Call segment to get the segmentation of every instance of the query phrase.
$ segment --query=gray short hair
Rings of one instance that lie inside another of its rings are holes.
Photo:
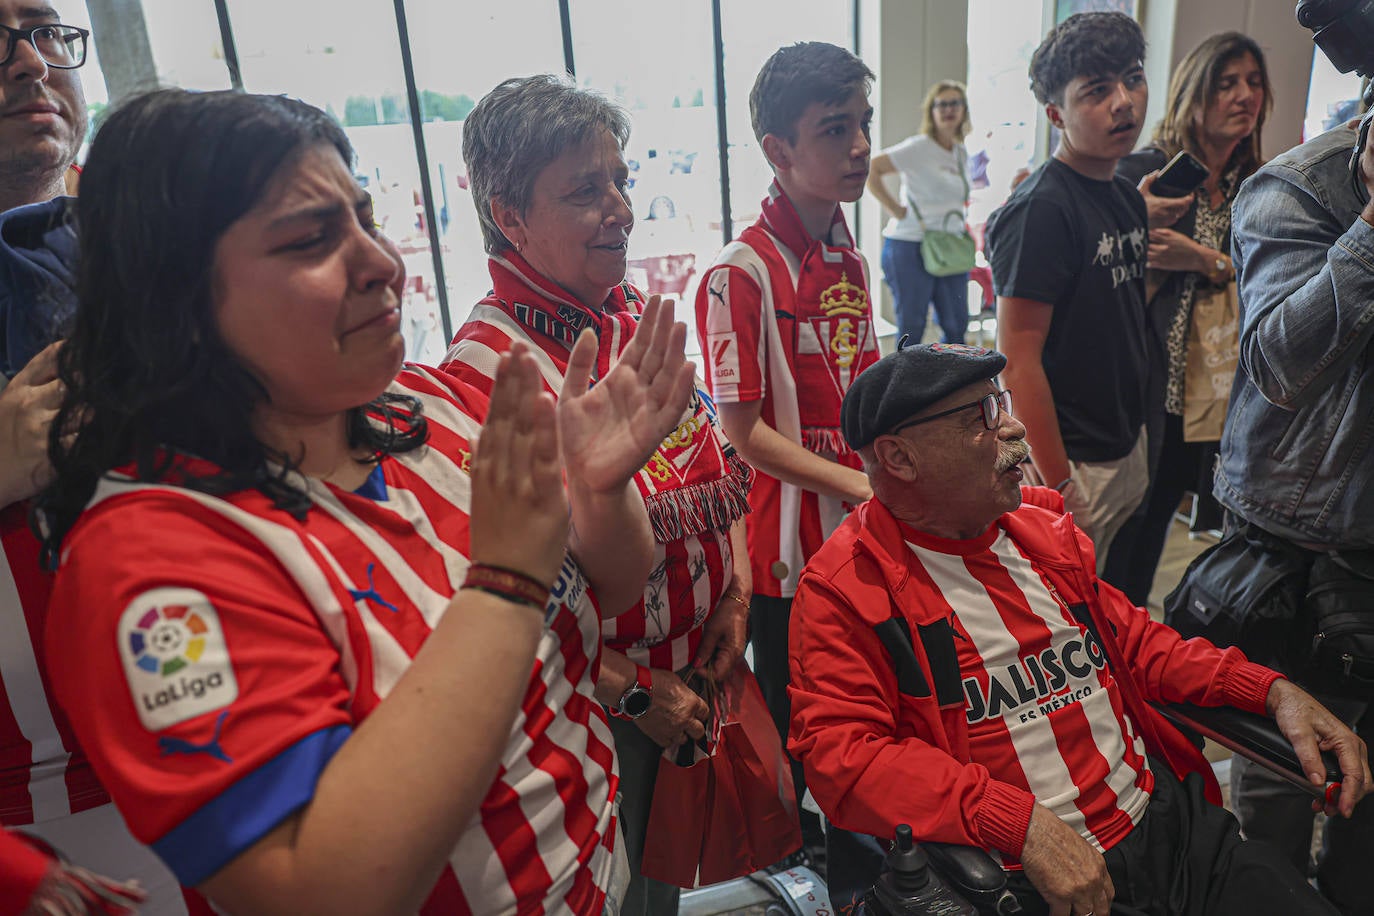
[[[630,117],[623,108],[596,92],[576,87],[568,78],[547,74],[508,79],[484,96],[464,121],[462,151],[487,253],[494,256],[512,247],[494,219],[491,206],[493,196],[524,215],[531,202],[535,180],[542,170],[566,151],[594,137],[602,130],[609,131],[623,151],[630,137]]]

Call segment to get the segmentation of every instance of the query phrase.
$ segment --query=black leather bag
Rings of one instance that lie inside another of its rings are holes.
[[[1313,566],[1306,602],[1306,610],[1313,620],[1315,631],[1311,643],[1310,669],[1303,680],[1310,686],[1344,695],[1359,694],[1367,696],[1374,693],[1374,569],[1368,561],[1358,563],[1354,557],[1334,554],[1320,556]]]
[[[1314,631],[1311,615],[1303,613],[1312,566],[1318,556],[1249,524],[1238,527],[1192,561],[1179,584],[1164,600],[1165,622],[1186,637],[1202,636],[1218,646],[1238,646],[1254,661],[1292,674],[1305,668]]]

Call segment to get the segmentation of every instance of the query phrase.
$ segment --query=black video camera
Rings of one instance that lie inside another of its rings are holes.
[[[1374,76],[1374,0],[1299,0],[1296,9],[1298,23],[1313,32],[1313,40],[1339,72],[1346,73],[1353,71],[1364,77]]]
[[[1353,71],[1366,78],[1374,77],[1374,0],[1299,0],[1295,11],[1299,24],[1313,31],[1313,40],[1339,72],[1346,73]],[[1349,165],[1351,185],[1361,203],[1368,203],[1368,194],[1358,165],[1374,118],[1374,81],[1370,81],[1364,93],[1365,108],[1369,110],[1361,121]]]

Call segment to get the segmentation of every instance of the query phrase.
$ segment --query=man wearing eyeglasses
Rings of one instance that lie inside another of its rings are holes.
[[[790,644],[792,714],[789,749],[804,765],[808,787],[833,826],[888,838],[900,822],[911,825],[917,839],[983,847],[1002,857],[1012,889],[1029,913],[1108,916],[1113,901],[1150,913],[1333,913],[1270,846],[1242,842],[1234,820],[1217,806],[1219,791],[1205,759],[1147,701],[1229,705],[1273,716],[1310,771],[1319,770],[1317,743],[1337,752],[1345,778],[1336,812],[1348,817],[1371,781],[1365,746],[1349,729],[1292,683],[1232,650],[1180,638],[1095,575],[1092,543],[1064,512],[1062,496],[1047,488],[1022,488],[1021,464],[1029,457],[1024,426],[1012,413],[1012,396],[993,382],[1007,362],[999,352],[958,344],[908,347],[882,359],[857,379],[842,401],[841,424],[846,442],[859,453],[875,496],[856,509],[805,567],[795,596]]]
[[[0,211],[64,195],[66,170],[74,163],[87,129],[87,109],[80,81],[75,71],[85,60],[88,31],[60,23],[56,11],[34,0],[0,0]]]
[[[0,826],[17,832],[4,838],[9,843],[23,834],[49,844],[76,865],[122,880],[136,877],[151,896],[139,911],[146,914],[209,912],[201,901],[185,902],[173,876],[129,834],[73,737],[64,716],[47,695],[40,666],[49,575],[39,567],[37,543],[27,526],[28,501],[48,475],[47,428],[63,394],[56,376],[56,339],[75,308],[74,276],[78,240],[67,218],[66,181],[87,130],[87,109],[77,69],[85,63],[90,32],[61,22],[57,12],[39,0],[0,0],[0,819]],[[98,881],[92,873],[46,863],[37,849],[0,853],[0,902],[29,901],[32,912],[90,906],[70,912],[126,912],[119,904],[140,897],[108,896],[108,907],[96,902]]]

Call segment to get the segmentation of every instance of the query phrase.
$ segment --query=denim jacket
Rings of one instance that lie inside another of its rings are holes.
[[[1347,168],[1356,132],[1340,126],[1272,160],[1244,184],[1233,206],[1233,254],[1241,303],[1240,365],[1233,387],[1214,490],[1222,505],[1269,532],[1308,546],[1348,549],[1374,548],[1374,372],[1370,352],[1374,329],[1374,228],[1359,218],[1362,209]]]

